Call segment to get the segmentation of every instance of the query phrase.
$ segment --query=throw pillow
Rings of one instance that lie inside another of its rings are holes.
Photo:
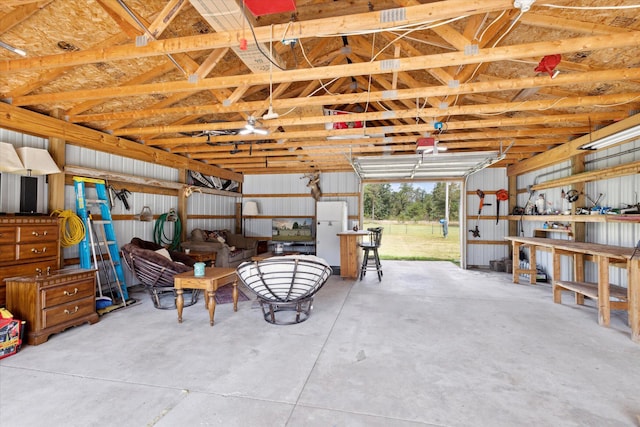
[[[226,234],[225,230],[203,230],[203,234],[205,235],[205,241],[217,241],[221,243],[225,243],[223,242],[226,241]],[[221,242],[220,238],[224,239]]]
[[[166,248],[162,248],[155,251],[155,252],[170,260],[172,260],[171,256],[170,256],[169,252]]]

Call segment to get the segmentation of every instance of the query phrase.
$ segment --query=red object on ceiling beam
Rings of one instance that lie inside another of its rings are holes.
[[[267,1],[263,0],[245,0],[244,3],[246,6],[255,17],[272,14],[296,11],[295,0],[271,0]]]

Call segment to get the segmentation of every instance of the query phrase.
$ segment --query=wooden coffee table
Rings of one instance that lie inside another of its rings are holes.
[[[178,315],[178,322],[182,324],[182,313],[184,305],[184,300],[183,293],[185,288],[190,289],[201,289],[206,291],[205,300],[205,308],[209,310],[210,326],[214,326],[214,316],[216,304],[215,299],[216,290],[224,285],[232,283],[233,287],[232,298],[233,296],[234,311],[237,311],[238,296],[236,268],[206,267],[204,276],[194,276],[193,271],[181,273],[174,276],[174,288],[177,294],[176,304]]]

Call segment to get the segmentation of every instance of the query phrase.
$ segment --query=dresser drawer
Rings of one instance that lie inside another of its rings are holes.
[[[88,280],[82,282],[72,283],[53,288],[44,289],[42,292],[42,307],[45,309],[59,304],[72,302],[78,300],[88,297],[95,297],[94,280]]]
[[[92,293],[91,296],[45,309],[42,312],[42,328],[49,328],[63,323],[72,322],[85,316],[95,314],[95,298]]]
[[[16,259],[16,253],[17,249],[16,245],[12,243],[13,244],[5,244],[0,246],[0,262],[8,262],[15,261]]]
[[[21,276],[25,276],[46,275],[51,272],[55,271],[59,269],[57,258],[48,257],[46,260],[39,260],[23,264],[0,267],[0,278],[4,279],[7,278]],[[1,280],[0,285],[3,283]]]
[[[57,225],[33,224],[23,225],[16,227],[17,231],[17,243],[25,243],[51,241],[57,241],[59,232],[59,229]]]
[[[13,244],[16,240],[16,231],[15,227],[12,227],[0,226],[0,244],[9,243]]]
[[[17,259],[22,261],[26,260],[35,259],[46,257],[57,257],[58,243],[55,241],[43,241],[43,242],[24,244],[19,244],[17,250]]]
[[[37,261],[16,265],[12,265],[0,267],[0,307],[6,305],[5,286],[4,279],[13,277],[24,276],[47,275],[48,272],[52,272],[59,269],[57,258]]]

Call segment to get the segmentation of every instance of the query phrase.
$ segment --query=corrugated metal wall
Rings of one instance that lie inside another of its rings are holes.
[[[271,228],[272,224],[270,216],[315,216],[315,201],[310,195],[310,190],[307,186],[308,179],[302,174],[283,174],[279,175],[246,175],[243,187],[243,193],[248,195],[243,199],[243,203],[250,200],[257,202],[260,216],[265,216],[265,218],[253,218],[245,220],[245,233],[249,236],[269,237],[272,233]],[[348,196],[344,194],[360,193],[360,181],[356,173],[346,172],[338,173],[320,173],[320,188],[324,194],[336,194],[336,196],[323,196],[322,201],[346,200],[348,204],[348,215],[358,217],[358,196]],[[283,195],[300,194],[299,198]],[[281,193],[284,197],[272,197]]]
[[[589,196],[581,195],[577,203],[578,207],[592,208],[597,199],[599,206],[617,209],[639,202],[640,174],[626,176],[600,180],[586,183],[584,193]],[[585,242],[631,247],[635,246],[640,238],[640,224],[635,223],[595,222],[586,222],[585,227]],[[585,171],[595,171],[640,160],[640,140],[635,141],[585,156]],[[568,161],[553,166],[520,176],[517,181],[519,189],[525,189],[530,185],[537,184],[571,175],[571,165]],[[536,192],[531,199],[533,203],[542,193],[550,209],[561,212],[570,210],[570,204],[560,196],[563,188],[558,187]],[[552,279],[552,255],[545,251],[537,251],[537,263]],[[626,270],[610,266],[610,282],[622,286],[627,285],[627,274]],[[545,221],[544,215],[539,220],[522,222],[523,236],[532,237],[534,229],[542,227]],[[571,280],[572,259],[563,256],[561,270],[563,274],[562,280]],[[597,267],[592,263],[587,263],[585,269],[585,280],[597,283]],[[518,206],[525,206],[529,196],[525,193],[518,195]],[[566,235],[550,233],[549,238],[566,238]],[[566,186],[563,190],[568,191],[572,187]]]
[[[210,215],[230,218],[192,219],[182,226],[189,232],[195,228],[215,229],[219,228],[234,229],[236,203],[255,200],[264,219],[248,219],[245,223],[247,235],[265,237],[271,235],[271,220],[268,216],[315,216],[315,200],[309,196],[308,180],[301,174],[247,175],[242,188],[251,197],[229,197],[194,193],[188,200],[189,215]],[[507,220],[495,222],[496,208],[495,190],[507,187],[506,169],[501,168],[487,168],[469,177],[466,183],[465,209],[468,220],[462,231],[465,235],[463,241],[498,241],[508,234]],[[69,145],[66,152],[67,164],[170,181],[178,181],[178,169]],[[601,195],[599,205],[615,208],[625,207],[639,202],[640,174],[585,183],[585,193],[594,201]],[[355,172],[321,173],[320,187],[325,195],[322,200],[347,200],[350,218],[360,217],[357,200],[362,186]],[[586,242],[633,247],[640,237],[640,223],[586,223]],[[588,155],[586,159],[586,171],[597,170],[640,160],[640,140]],[[155,215],[177,207],[177,197],[142,193],[134,193],[129,196],[130,210],[126,210],[119,201],[113,209],[112,214],[138,214],[147,205]],[[466,267],[488,266],[490,261],[508,256],[507,244],[466,244]],[[19,212],[20,176],[3,173],[0,182],[0,212]],[[569,161],[517,177],[518,189],[571,175]],[[114,226],[120,244],[127,243],[133,236],[153,241],[154,222],[130,221],[115,221]],[[48,148],[48,140],[6,130],[0,128],[0,140],[19,146]],[[562,188],[552,188],[533,194],[532,203],[543,193],[548,210],[563,212],[571,206],[561,198]],[[47,212],[47,189],[45,177],[38,177],[38,212]],[[545,220],[542,216],[539,221],[524,221],[521,226],[523,236],[532,236],[535,228],[541,227]],[[478,188],[488,193],[484,201],[492,206],[485,206],[482,213],[486,218],[476,221],[479,199],[475,192]],[[612,267],[610,273],[612,283],[626,286],[626,271]],[[540,251],[536,261],[547,273],[551,273],[552,260],[550,254]],[[67,186],[65,190],[65,208],[75,210],[75,195],[73,187]],[[596,268],[589,265],[586,270],[586,280],[595,281]],[[518,195],[517,205],[524,207],[530,195],[524,192]],[[77,257],[77,247],[63,249],[65,258]],[[562,271],[571,271],[570,260],[563,257]],[[475,239],[468,230],[474,229],[477,222],[481,238]],[[164,234],[170,237],[173,233],[172,224],[166,224]],[[300,197],[273,197],[274,194],[300,194]],[[591,207],[589,200],[582,196],[578,204]],[[499,214],[506,216],[508,203],[504,201]]]
[[[143,177],[176,182],[179,174],[177,169],[71,145],[66,146],[66,164]],[[240,194],[236,197],[213,195],[205,195],[195,192],[188,200],[189,215],[210,215],[227,216],[232,218],[192,219],[181,226],[189,232],[194,228],[216,229],[220,228],[235,229],[235,204],[241,200]],[[178,197],[173,196],[133,192],[128,196],[129,210],[118,200],[112,211],[112,215],[138,215],[145,206],[149,207],[154,215],[166,213],[171,209],[177,209]],[[135,237],[139,237],[145,240],[154,240],[154,231],[155,221],[114,221],[114,228],[119,245],[123,245]],[[3,173],[0,182],[0,212],[19,212],[20,176]],[[48,140],[6,130],[0,129],[0,140],[19,146],[30,146],[40,148],[48,148]],[[39,178],[38,204],[40,213],[46,213],[48,196],[45,176]],[[75,191],[73,186],[67,185],[65,189],[65,208],[75,212]],[[175,224],[167,222],[162,230],[161,238],[170,240],[174,235]],[[78,258],[78,246],[63,249],[64,258]],[[91,187],[86,187],[87,198],[95,198],[95,190]],[[128,274],[126,283],[131,284],[132,278]]]
[[[466,267],[488,267],[491,260],[499,260],[509,255],[509,247],[505,244],[481,244],[482,241],[496,242],[504,240],[504,236],[508,235],[508,221],[503,219],[496,223],[496,216],[497,202],[495,194],[497,190],[508,188],[508,181],[505,168],[486,168],[468,177],[466,184],[466,211],[467,223],[465,228],[461,228],[461,233],[465,233],[466,249]],[[476,192],[478,189],[485,192],[485,205],[482,210],[480,220],[477,219],[480,199]],[[500,216],[508,215],[508,202],[500,202]],[[469,230],[475,230],[476,224],[480,233],[480,238],[475,238]]]

